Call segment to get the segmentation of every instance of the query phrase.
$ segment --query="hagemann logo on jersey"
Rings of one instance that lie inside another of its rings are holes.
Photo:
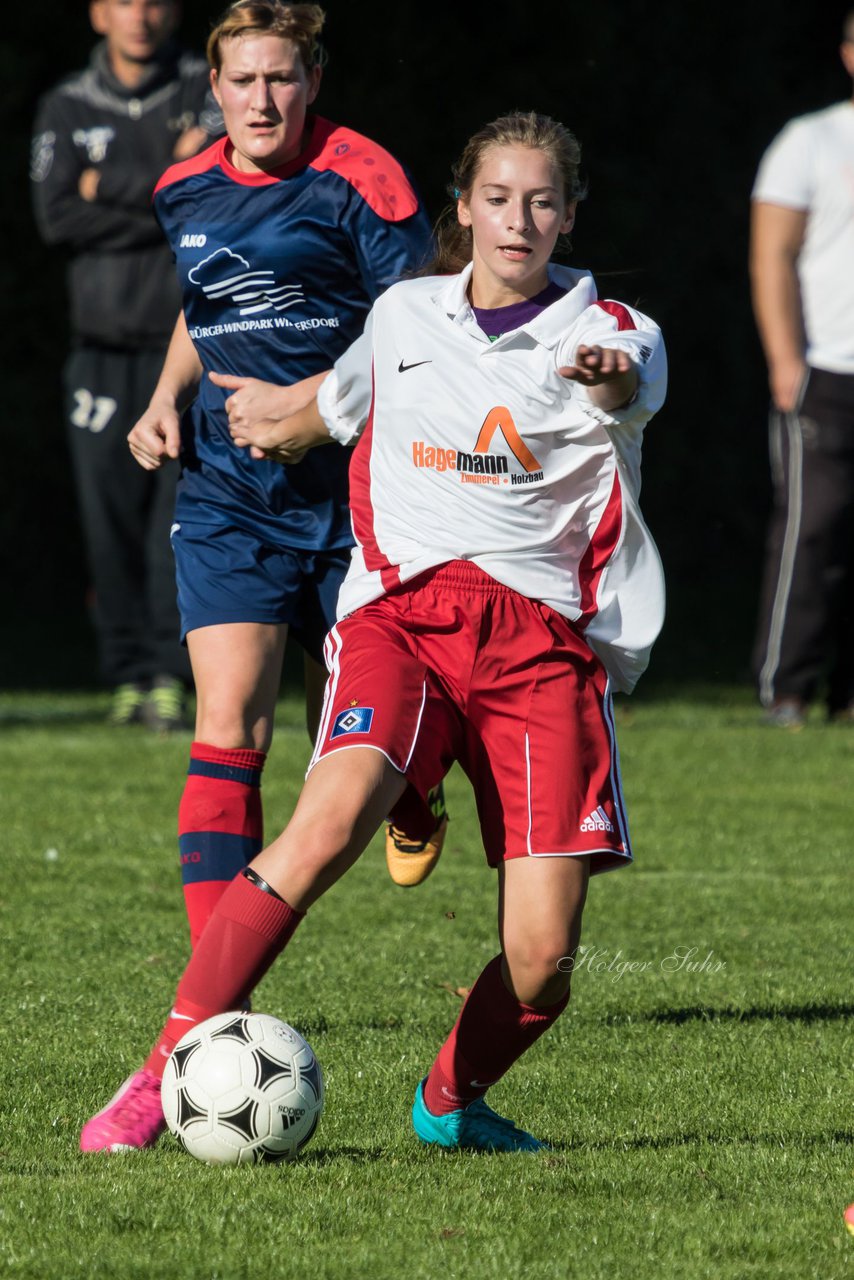
[[[461,483],[520,485],[531,484],[543,479],[542,465],[521,438],[509,409],[505,406],[495,406],[487,415],[471,452],[432,446],[423,441],[412,441],[412,456],[415,467],[458,472]],[[510,459],[506,453],[490,452],[489,448],[496,432],[500,432],[512,456],[523,470],[511,470]]]
[[[276,281],[275,274],[272,270],[252,268],[246,259],[227,248],[220,248],[205,258],[189,272],[189,280],[201,287],[205,295],[213,301],[228,299],[237,307],[241,316],[248,316],[269,310],[282,311],[306,300],[302,286],[298,284],[282,284]],[[190,237],[197,242],[204,239],[199,235]]]

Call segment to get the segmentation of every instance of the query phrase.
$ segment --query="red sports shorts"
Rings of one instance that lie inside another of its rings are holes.
[[[334,751],[365,746],[381,751],[410,784],[391,818],[414,838],[426,838],[434,825],[424,798],[456,759],[472,782],[485,850],[490,866],[514,857],[591,855],[591,874],[614,868],[631,860],[608,675],[572,623],[549,607],[502,585],[470,562],[451,561],[359,609],[332,628],[325,645],[330,674],[317,742],[309,768]]]

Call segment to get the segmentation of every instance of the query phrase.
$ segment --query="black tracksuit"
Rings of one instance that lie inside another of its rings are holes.
[[[770,419],[770,447],[775,500],[767,538],[765,568],[754,660],[761,700],[767,707],[787,698],[809,703],[823,684],[830,715],[854,709],[854,424],[854,376],[810,368],[796,409],[785,414],[772,407]]]
[[[189,678],[187,658],[179,642],[174,571],[169,538],[178,468],[169,464],[152,474],[132,461],[126,434],[147,407],[181,303],[169,249],[152,213],[151,196],[158,178],[173,160],[174,144],[185,130],[200,123],[215,134],[221,127],[208,99],[208,70],[204,60],[170,45],[161,51],[142,85],[131,91],[114,78],[103,42],[95,48],[88,68],[65,79],[41,100],[36,121],[31,170],[36,218],[45,242],[66,248],[73,345],[64,374],[70,446],[90,562],[102,673],[109,684],[148,680],[159,673]],[[86,202],[77,189],[82,172],[93,167],[101,173],[95,201]]]

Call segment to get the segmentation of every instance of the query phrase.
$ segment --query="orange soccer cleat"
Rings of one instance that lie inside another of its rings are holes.
[[[433,871],[441,854],[449,820],[446,809],[443,785],[440,783],[428,793],[428,802],[436,821],[434,831],[427,840],[417,841],[410,839],[405,832],[389,823],[386,832],[386,860],[389,873],[395,884],[404,887],[413,887],[422,883]]]

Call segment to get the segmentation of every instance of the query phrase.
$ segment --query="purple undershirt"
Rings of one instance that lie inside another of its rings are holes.
[[[472,307],[474,315],[479,325],[490,341],[494,341],[505,333],[518,328],[532,320],[550,305],[566,294],[567,290],[554,282],[550,282],[543,291],[532,298],[502,307],[491,309]]]

